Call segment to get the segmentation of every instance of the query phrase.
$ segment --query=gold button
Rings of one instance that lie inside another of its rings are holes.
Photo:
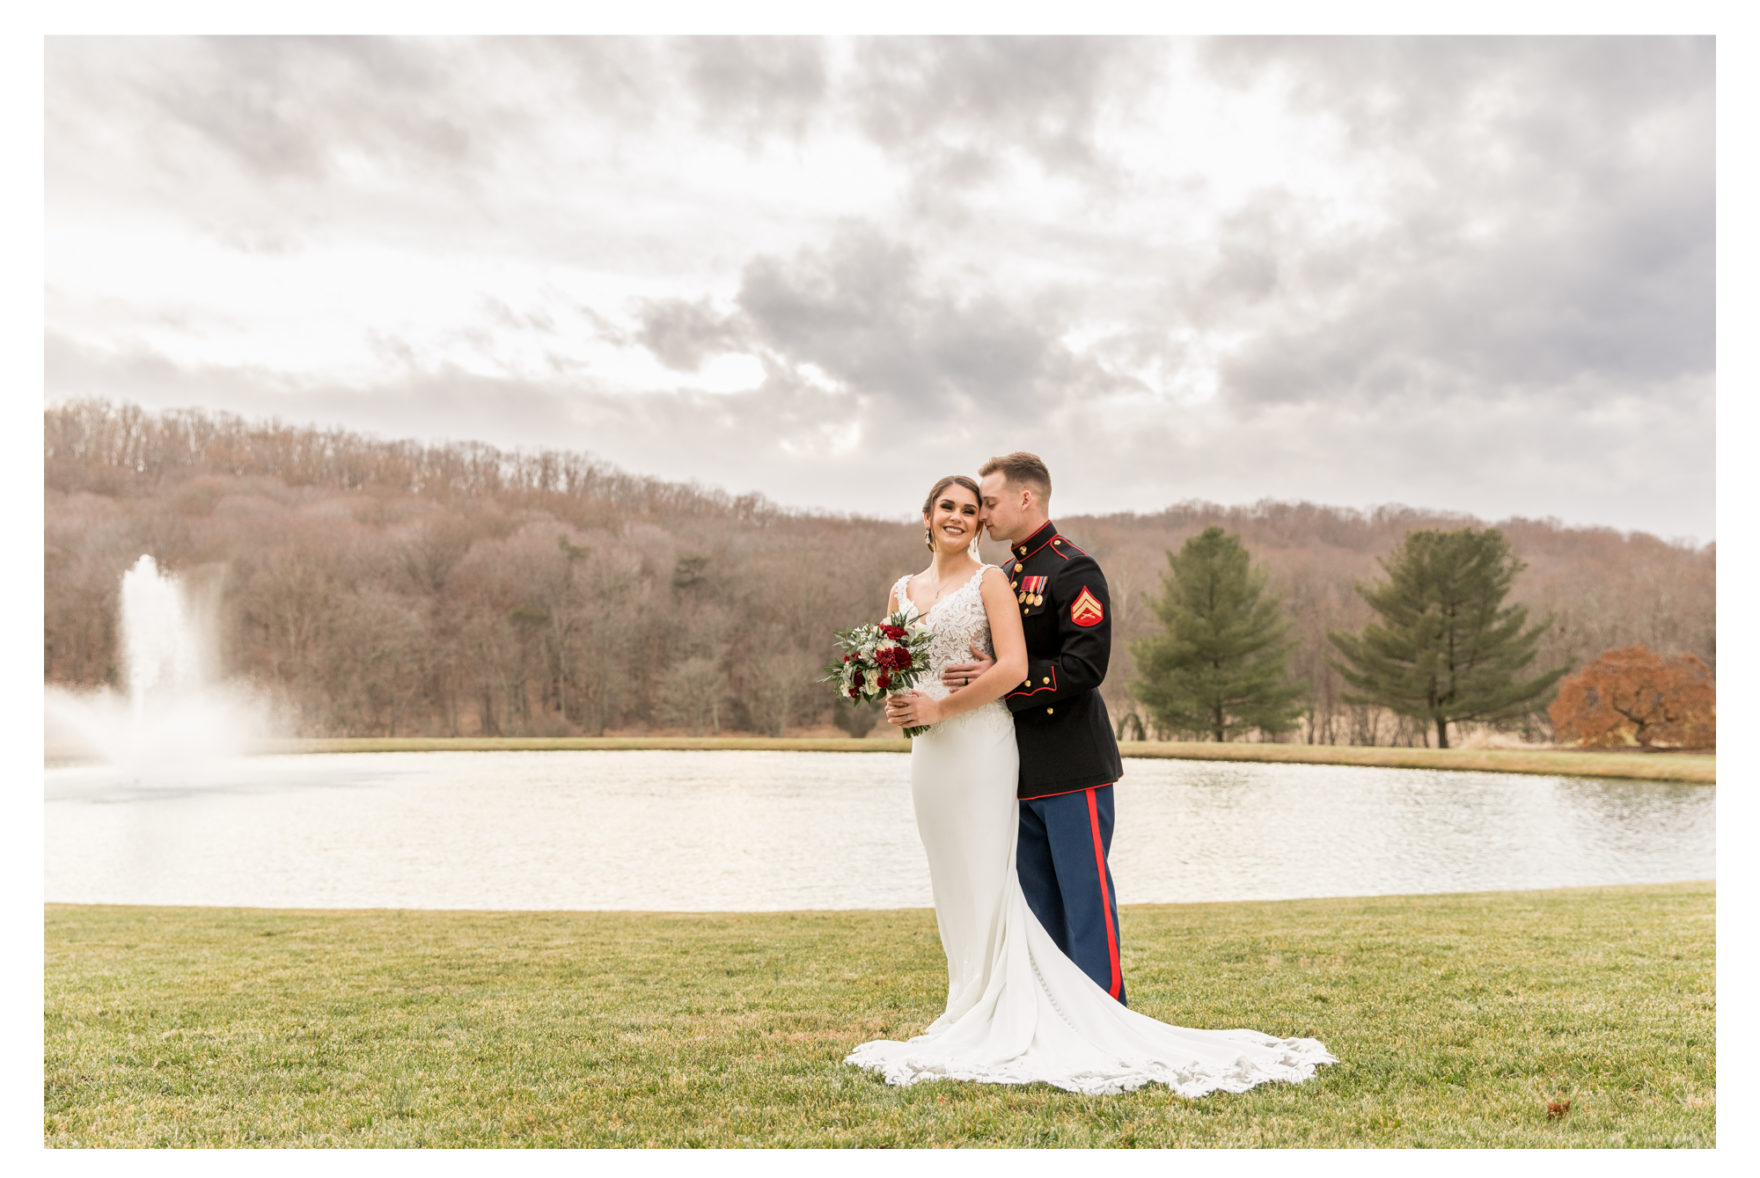
[[[1018,573],[1022,571],[1024,566],[1018,562],[1014,567],[1014,571]]]
[[[1024,615],[1028,612],[1027,608],[1023,606],[1022,611],[1023,615]]]
[[[1049,677],[1043,677],[1043,683],[1048,685],[1051,681]]]
[[[1031,684],[1030,678],[1024,681],[1023,686],[1030,688]]]
[[[1052,540],[1053,545],[1059,545],[1060,541],[1056,539]]]
[[[1054,713],[1054,708],[1050,707],[1047,707],[1046,711],[1048,715]]]

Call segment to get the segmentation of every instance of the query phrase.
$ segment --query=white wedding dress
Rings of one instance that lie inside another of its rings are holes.
[[[879,1040],[858,1045],[846,1060],[901,1085],[940,1079],[1016,1084],[1043,1082],[1083,1094],[1115,1093],[1158,1081],[1189,1098],[1215,1091],[1241,1092],[1267,1081],[1304,1081],[1335,1058],[1314,1038],[1280,1039],[1250,1030],[1195,1030],[1168,1025],[1121,1006],[1062,952],[1029,909],[1016,874],[1018,755],[1011,713],[997,700],[936,725],[912,743],[911,764],[912,799],[929,866],[937,923],[948,964],[947,1009],[920,1035],[907,1041]],[[929,672],[916,688],[931,696],[947,694],[938,677],[944,665],[969,659],[973,641],[994,654],[978,581],[996,573],[981,569],[969,582],[934,605],[924,619],[933,632]],[[906,613],[917,613],[905,591],[906,577],[893,590]]]

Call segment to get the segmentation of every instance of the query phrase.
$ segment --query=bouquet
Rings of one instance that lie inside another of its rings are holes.
[[[909,620],[903,612],[896,612],[881,622],[861,625],[837,634],[836,641],[844,652],[840,661],[830,664],[822,681],[832,683],[841,696],[859,704],[909,689],[929,668],[928,650],[932,636],[920,621]],[[905,728],[905,736],[913,738],[929,730],[928,725]]]

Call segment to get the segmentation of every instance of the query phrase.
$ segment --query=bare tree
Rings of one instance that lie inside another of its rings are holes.
[[[720,732],[720,715],[722,699],[726,691],[726,673],[715,659],[695,655],[662,672],[657,694],[659,717],[663,723],[688,729],[693,737]]]

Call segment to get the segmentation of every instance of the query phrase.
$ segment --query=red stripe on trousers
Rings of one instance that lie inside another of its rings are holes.
[[[1106,867],[1102,839],[1098,819],[1096,790],[1090,787],[1086,792],[1096,860],[1097,873],[1101,890],[1102,908],[1106,926],[1111,974],[1111,983],[1108,992],[1111,997],[1118,998],[1121,985],[1121,975],[1117,937],[1112,917],[1111,904],[1106,881]]]

